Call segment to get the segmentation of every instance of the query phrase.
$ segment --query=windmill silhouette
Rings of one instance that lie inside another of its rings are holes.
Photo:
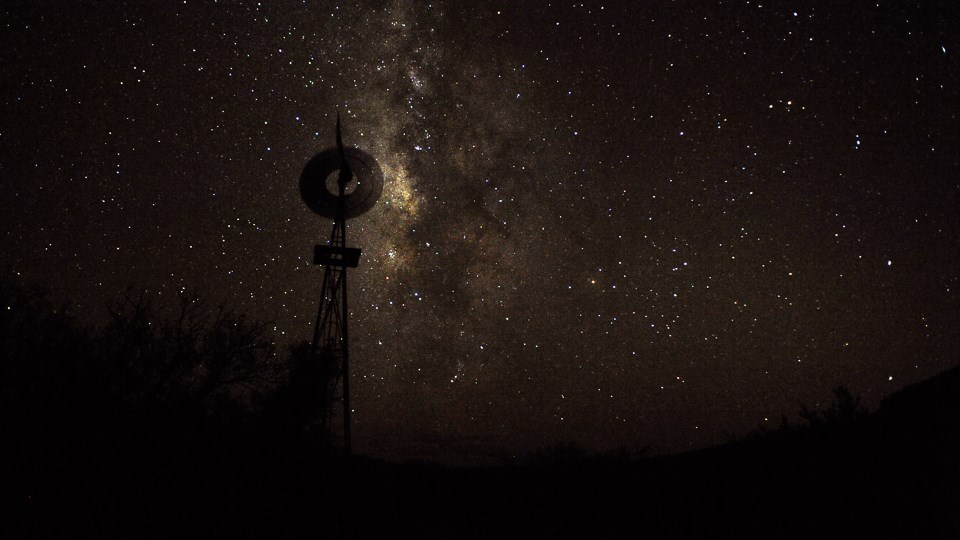
[[[382,194],[383,174],[378,164],[370,155],[355,147],[344,147],[342,140],[340,116],[338,112],[336,127],[336,147],[327,149],[315,155],[306,165],[300,177],[300,191],[305,204],[314,212],[333,221],[333,226],[327,243],[315,245],[313,264],[325,266],[318,312],[311,348],[311,360],[323,363],[321,371],[334,376],[324,378],[324,388],[319,389],[323,398],[332,401],[339,385],[343,416],[343,441],[345,454],[350,455],[352,451],[351,438],[349,369],[350,365],[348,324],[349,320],[347,268],[357,268],[362,249],[346,245],[346,220],[360,215],[371,209]],[[330,430],[332,409],[327,405],[320,419],[322,432],[325,436]]]

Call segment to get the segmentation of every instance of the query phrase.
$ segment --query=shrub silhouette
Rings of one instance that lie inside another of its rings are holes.
[[[327,450],[332,443],[330,431],[331,417],[334,402],[339,398],[335,391],[339,376],[339,363],[322,350],[315,354],[311,352],[311,343],[304,341],[289,347],[284,365],[274,392],[263,400],[264,415],[268,422],[294,436],[303,437],[317,441]]]

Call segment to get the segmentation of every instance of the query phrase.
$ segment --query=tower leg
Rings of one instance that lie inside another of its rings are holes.
[[[347,266],[355,266],[360,250],[345,247],[345,231],[341,221],[335,221],[328,246],[317,246],[318,255],[314,262],[326,265],[321,293],[321,298],[312,345],[312,354],[317,361],[328,362],[337,362],[339,370],[337,376],[341,390],[340,400],[343,410],[343,448],[346,455],[352,455],[350,390],[349,371],[349,314],[347,290]],[[325,438],[330,430],[329,413],[332,403],[332,398],[326,405],[321,422],[321,429]],[[352,258],[335,257],[330,254],[353,254]],[[325,392],[331,399],[333,392]],[[338,386],[334,383],[333,390]]]

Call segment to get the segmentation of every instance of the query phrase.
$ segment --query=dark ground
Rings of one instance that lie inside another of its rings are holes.
[[[348,529],[358,538],[414,536],[422,538],[774,537],[817,538],[956,538],[960,532],[960,454],[957,401],[960,396],[960,372],[956,369],[890,397],[878,412],[843,425],[775,432],[718,448],[677,456],[640,460],[616,457],[567,459],[561,454],[518,466],[457,470],[422,464],[392,464],[359,458],[349,464],[335,459],[323,466],[306,447],[265,437],[263,433],[189,431],[184,425],[171,425],[167,431],[133,427],[123,434],[70,433],[69,426],[45,426],[48,436],[28,453],[8,454],[10,447],[27,450],[27,443],[8,440],[4,463],[5,507],[12,512],[14,537],[156,538],[214,536],[270,537],[345,536]]]
[[[839,388],[831,409],[801,412],[804,423],[756,434],[726,446],[656,459],[633,455],[592,456],[573,446],[557,445],[517,462],[488,468],[454,469],[428,464],[393,464],[357,456],[351,461],[325,455],[318,439],[291,425],[291,411],[300,406],[294,386],[274,385],[271,396],[250,410],[230,401],[235,381],[262,375],[237,368],[236,358],[260,366],[276,356],[257,345],[255,327],[237,318],[204,319],[212,331],[188,323],[157,328],[120,309],[111,326],[96,333],[80,329],[65,316],[18,293],[3,298],[10,309],[0,315],[0,498],[5,538],[345,537],[490,538],[960,538],[960,366],[889,396],[876,412],[866,413],[851,394]]]

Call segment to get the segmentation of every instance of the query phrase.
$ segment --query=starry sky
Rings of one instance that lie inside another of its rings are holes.
[[[845,384],[871,408],[893,391],[957,364],[960,351],[960,161],[958,8],[951,2],[511,2],[505,1],[187,2],[5,2],[0,12],[0,247],[5,278],[44,283],[93,322],[132,282],[162,303],[189,289],[270,322],[278,346],[311,339],[323,270],[311,264],[313,245],[329,236],[330,222],[308,211],[297,190],[301,169],[314,154],[333,145],[336,113],[342,114],[344,142],[373,154],[385,173],[384,195],[373,210],[348,222],[348,243],[365,250],[350,278],[354,449],[388,459],[476,460],[571,441],[594,451],[647,446],[662,454],[723,443],[799,409],[827,405],[834,385]]]

